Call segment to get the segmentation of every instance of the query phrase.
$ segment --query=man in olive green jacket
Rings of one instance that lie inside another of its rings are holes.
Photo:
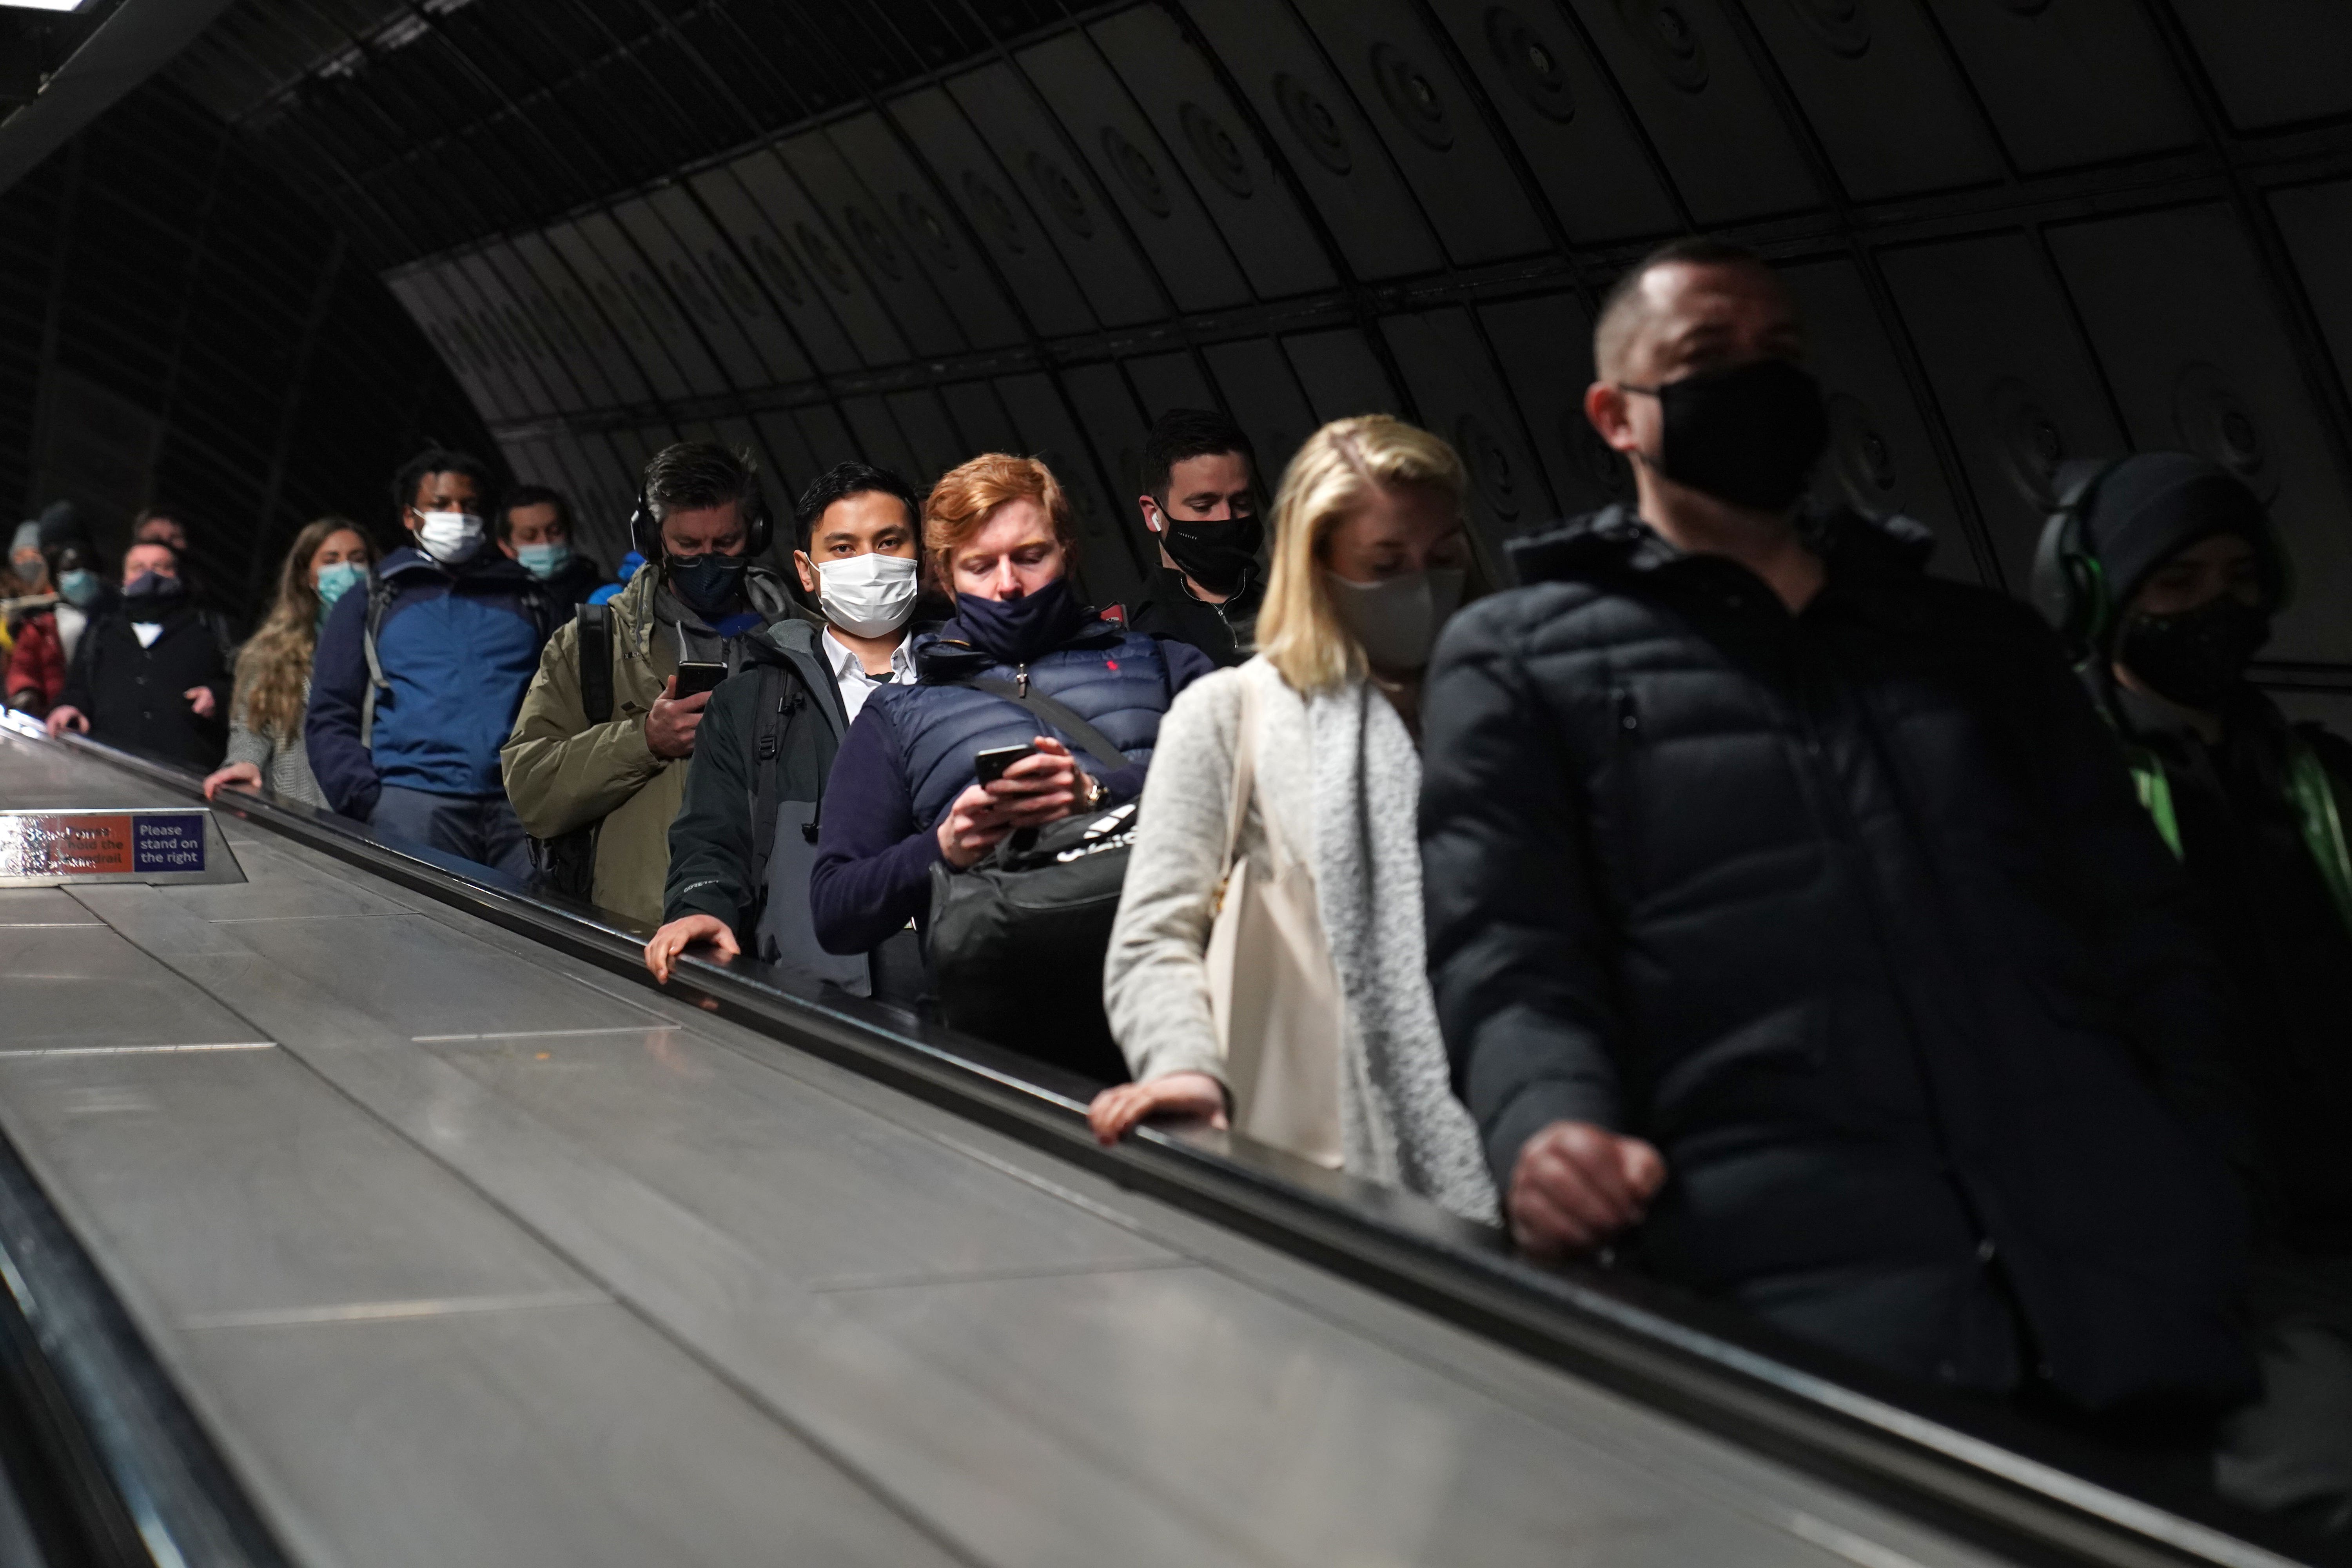
[[[797,612],[779,574],[742,561],[751,542],[745,501],[753,492],[749,469],[725,449],[682,442],[660,453],[646,468],[646,494],[659,535],[647,563],[609,604],[612,706],[608,721],[590,723],[581,692],[579,623],[568,622],[551,637],[500,756],[507,794],[526,831],[541,841],[596,826],[591,900],[604,909],[656,926],[661,921],[670,826],[683,797],[687,767],[708,693],[678,699],[673,682],[681,659],[724,663],[731,672],[743,664],[743,639]]]

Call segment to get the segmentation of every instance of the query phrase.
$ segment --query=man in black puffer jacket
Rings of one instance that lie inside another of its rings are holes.
[[[1423,826],[1432,978],[1460,1090],[1480,1123],[1517,1240],[1540,1257],[1616,1244],[1642,1266],[1880,1366],[1977,1391],[2041,1391],[2084,1412],[2219,1409],[2252,1386],[2235,1311],[2243,1283],[2243,1215],[2227,1163],[2242,1152],[2229,1080],[2213,1063],[2225,1016],[2210,963],[2182,910],[2189,891],[2134,798],[2112,742],[2033,613],[1990,592],[1927,576],[1925,529],[1796,507],[1827,431],[1793,300],[1752,255],[1687,240],[1641,265],[1603,306],[1587,410],[1606,440],[1635,459],[1641,515],[1615,508],[1515,548],[1524,588],[1475,605],[1450,627],[1429,676]]]

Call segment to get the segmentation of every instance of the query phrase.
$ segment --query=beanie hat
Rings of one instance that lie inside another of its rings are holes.
[[[2240,477],[2208,458],[2182,452],[2150,452],[2124,458],[2100,479],[2083,513],[2084,542],[2100,563],[2114,605],[2120,610],[2151,573],[2185,549],[2217,532],[2231,532],[2244,538],[2254,549],[2267,605],[2274,610],[2284,597],[2287,565],[2271,529],[2263,502]]]
[[[70,543],[88,544],[87,536],[69,500],[60,500],[52,502],[43,510],[38,524],[38,542],[45,548]]]
[[[28,521],[20,523],[15,531],[9,551],[11,557],[21,552],[38,549],[40,542],[40,523],[37,521]]]

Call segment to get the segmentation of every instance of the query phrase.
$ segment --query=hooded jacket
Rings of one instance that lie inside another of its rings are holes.
[[[1471,605],[1448,628],[1428,679],[1422,830],[1433,984],[1460,1092],[1480,1124],[1498,1185],[1532,1133],[1566,1119],[1644,1137],[1663,1151],[1670,1177],[1624,1252],[1655,1274],[1738,1302],[1782,1328],[1905,1373],[1996,1392],[2038,1378],[2081,1408],[2230,1401],[2252,1388],[2237,1325],[2246,1222],[2225,1158],[2246,1154],[2231,1084],[2216,1061],[2227,1018],[2211,962],[2189,920],[2189,889],[2138,806],[2107,735],[2047,630],[2023,605],[1926,574],[1926,530],[1844,513],[1816,521],[1827,583],[1800,614],[1730,559],[1683,553],[1621,507],[1515,546],[1523,587]]]
[[[79,710],[89,721],[90,738],[115,746],[208,770],[220,762],[226,735],[231,692],[230,653],[215,621],[190,605],[164,614],[153,642],[142,646],[128,615],[119,610],[95,619],[81,637],[58,702]],[[210,717],[198,717],[184,693],[199,686],[211,690],[214,700]]]

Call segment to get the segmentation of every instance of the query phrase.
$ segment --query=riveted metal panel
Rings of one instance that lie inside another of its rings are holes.
[[[1270,493],[1278,488],[1279,479],[1300,444],[1319,424],[1281,351],[1271,341],[1256,340],[1215,344],[1204,349],[1203,356],[1235,420],[1249,433],[1266,474],[1275,477],[1267,487]]]
[[[846,253],[843,237],[807,194],[781,156],[770,150],[744,159],[731,166],[746,190],[802,264],[802,272],[842,323],[865,364],[878,365],[902,362],[910,353],[904,333]]]
[[[2334,0],[2266,0],[2250,5],[2245,0],[2173,0],[2173,8],[2193,42],[2200,64],[2212,82],[2232,123],[2242,128],[2268,128],[2352,111],[2352,9]]]
[[[2269,196],[2270,205],[2333,356],[2337,376],[2352,380],[2352,291],[2336,286],[2340,279],[2352,279],[2352,179],[2278,191]]]
[[[941,89],[930,89],[893,100],[888,109],[957,205],[969,229],[979,237],[1034,330],[1052,336],[1087,331],[1096,324],[1086,297],[1018,191],[957,106]]]
[[[820,464],[796,421],[784,410],[770,410],[753,415],[753,421],[761,437],[764,448],[772,455],[793,498],[828,465]],[[773,500],[780,502],[785,498],[780,490]]]
[[[908,249],[938,292],[964,340],[973,347],[987,348],[1016,342],[1022,336],[1021,323],[1009,300],[958,219],[953,204],[943,198],[929,174],[900,141],[900,132],[877,113],[868,113],[828,126],[826,133],[876,199],[886,207]]]
[[[877,395],[844,398],[840,407],[856,436],[860,455],[867,462],[904,475],[916,467],[915,458],[885,399]]]
[[[824,132],[814,132],[780,143],[777,149],[842,239],[845,257],[856,268],[917,353],[936,354],[954,353],[970,345],[915,258],[909,237],[899,229],[887,207],[857,177]]]
[[[558,407],[571,413],[594,406],[601,401],[602,378],[593,363],[593,357],[553,294],[547,290],[510,245],[494,243],[480,249],[475,262],[493,274],[538,330],[538,336],[551,358],[542,368],[542,379]]]
[[[2228,208],[2218,204],[2053,228],[2050,241],[2118,397],[2134,447],[2196,451],[2237,473],[2263,499],[2296,563],[2297,601],[2281,618],[2266,656],[2289,659],[2352,659],[2352,623],[2344,613],[2352,597],[2352,508],[2330,454],[2322,423],[2305,396],[2286,330],[2272,310],[2257,258]]]
[[[1130,552],[1143,563],[1156,563],[1157,546],[1150,540],[1135,503],[1147,424],[1118,366],[1100,364],[1075,368],[1064,376],[1110,488],[1108,509],[1113,526],[1124,532]]]
[[[1078,147],[1094,172],[1097,184],[1114,202],[1178,309],[1197,310],[1242,303],[1250,296],[1239,268],[1166,145],[1085,35],[1073,30],[1022,53],[1018,63],[1055,110],[1069,141]]]
[[[1166,314],[1168,301],[1155,277],[1146,269],[1089,165],[1074,155],[1031,89],[1009,66],[994,65],[950,79],[948,89],[995,154],[1009,184],[1019,190],[1041,230],[1060,251],[1096,314],[1105,324],[1129,324]]]
[[[1584,414],[1583,400],[1593,377],[1591,320],[1580,300],[1567,294],[1485,307],[1478,311],[1532,438],[1562,515],[1577,515],[1635,498],[1632,473],[1625,458],[1606,445]]]
[[[485,258],[476,251],[454,258],[449,265],[458,279],[470,287],[483,309],[505,329],[506,336],[517,350],[514,387],[531,409],[541,414],[579,406],[576,387],[561,363],[557,349],[546,338],[541,326],[528,308],[527,301]]]
[[[1709,224],[1812,207],[1822,199],[1790,132],[1716,0],[1564,0],[1580,18],[1699,224]]]
[[[1489,568],[1499,579],[1506,572],[1500,542],[1557,514],[1557,503],[1519,428],[1516,410],[1470,316],[1462,309],[1383,318],[1380,327],[1412,391],[1424,426],[1452,441],[1470,472],[1470,518],[1486,548]]]
[[[2124,438],[2063,292],[2026,236],[2004,234],[1883,253],[1881,268],[1921,357],[1990,538],[2004,588],[2022,593],[2042,525],[2055,500],[2053,482],[2061,462],[2120,451]]]
[[[1926,16],[1912,5],[1862,5],[1853,0],[1787,0],[1747,8],[1824,147],[1838,177],[1851,195],[1865,199],[1999,180],[2004,173],[2000,156],[1961,81],[1952,68]]]
[[[1561,225],[1572,240],[1601,241],[1668,232],[1680,226],[1671,194],[1661,184],[1603,69],[1587,47],[1579,26],[1547,0],[1522,0],[1502,6],[1486,0],[1431,0],[1431,10],[1440,18],[1520,151]]]
[[[858,368],[862,360],[841,320],[830,304],[826,289],[815,279],[776,215],[765,212],[736,173],[740,164],[764,159],[766,154],[756,154],[731,166],[707,171],[690,181],[695,194],[730,239],[771,307],[790,328],[793,337],[822,374],[836,374]]]
[[[715,308],[706,310],[699,294],[692,300],[698,315],[705,321],[705,333],[739,387],[753,387],[809,378],[814,369],[751,274],[751,266],[718,229],[690,189],[672,184],[652,192],[650,200],[680,252],[664,264],[674,282],[703,291]]]
[[[698,257],[670,229],[649,198],[618,204],[613,210],[614,218],[635,243],[642,256],[642,272],[632,274],[630,281],[650,315],[656,317],[691,389],[706,396],[761,385],[771,379],[766,367],[734,321],[713,280],[705,276]]]
[[[1529,254],[1548,247],[1547,234],[1463,79],[1453,69],[1443,50],[1404,0],[1294,0],[1411,186],[1448,255],[1455,263],[1472,263]]]
[[[1930,567],[1940,574],[1972,582],[1983,579],[1916,398],[1877,316],[1862,277],[1851,260],[1841,258],[1783,268],[1780,275],[1798,297],[1807,326],[1813,365],[1828,398],[1832,436],[1830,449],[1816,475],[1811,493],[1823,502],[1849,505],[1868,514],[1902,513],[1931,527],[1938,544]]]
[[[1207,63],[1165,13],[1153,6],[1139,6],[1093,25],[1088,30],[1171,152],[1260,298],[1275,298],[1331,286],[1336,280],[1314,230]]]
[[[1378,412],[1402,414],[1404,404],[1363,334],[1352,328],[1294,335],[1285,338],[1283,346],[1318,423],[1361,414]]]
[[[1989,5],[1980,0],[1927,0],[2011,156],[2023,170],[2038,171],[2162,151],[2191,144],[2199,134],[2193,110],[2138,0],[2069,0],[2061,5]]]
[[[582,381],[600,405],[642,402],[650,396],[650,385],[625,342],[617,323],[593,300],[588,283],[557,250],[550,231],[516,237],[513,252],[551,296],[557,300],[592,363],[582,371]]]
[[[1383,279],[1441,267],[1444,256],[1417,203],[1344,84],[1332,74],[1318,44],[1285,5],[1264,0],[1195,0],[1188,7],[1213,48],[1229,67],[1351,268],[1360,277]]]
[[[925,390],[890,394],[887,401],[913,453],[914,468],[899,472],[921,499],[939,476],[973,454],[959,436],[936,392]]]
[[[1217,397],[1196,361],[1189,353],[1165,353],[1127,360],[1124,368],[1141,403],[1145,419],[1151,422],[1175,408],[1213,409],[1218,406]]]
[[[955,426],[965,458],[989,452],[1021,452],[1022,439],[993,385],[982,381],[948,384],[940,388],[940,397]]]
[[[814,457],[813,472],[821,472],[841,462],[864,456],[858,444],[835,406],[822,404],[797,405],[790,411]]]
[[[488,387],[482,358],[484,352],[470,329],[460,330],[459,312],[443,289],[426,277],[429,268],[419,267],[388,278],[385,282],[395,298],[424,331],[457,380],[470,403],[487,417],[496,418],[500,399]]]
[[[686,384],[655,327],[628,287],[626,273],[616,270],[613,261],[633,262],[641,273],[644,265],[609,218],[593,215],[548,231],[549,241],[581,279],[592,301],[617,331],[621,342],[646,382],[649,395],[656,400],[677,399],[686,394]]]
[[[1136,552],[1119,523],[1119,514],[1097,471],[1090,450],[1053,384],[1042,374],[996,378],[994,384],[1021,435],[1024,448],[1048,464],[1070,500],[1080,542],[1081,567],[1087,596],[1095,603],[1133,602],[1142,580]]]
[[[457,343],[474,358],[476,402],[487,417],[496,420],[529,418],[535,412],[532,400],[520,384],[520,353],[454,262],[446,260],[410,275],[415,292],[444,323]]]

